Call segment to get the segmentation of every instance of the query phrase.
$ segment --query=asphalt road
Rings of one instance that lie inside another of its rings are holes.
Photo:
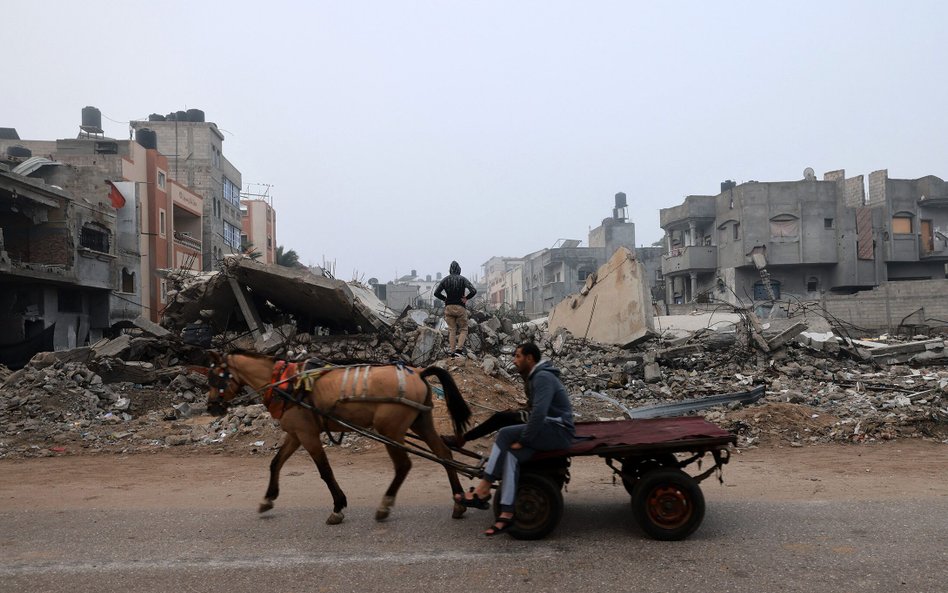
[[[176,488],[150,494],[167,503],[135,506],[135,488],[162,488],[161,484],[127,487],[122,504],[63,504],[61,510],[48,503],[56,491],[43,490],[43,503],[31,509],[19,490],[8,483],[14,503],[0,507],[0,593],[132,591],[226,593],[290,592],[551,591],[592,592],[630,591],[723,592],[948,592],[948,498],[943,491],[876,500],[865,491],[853,500],[814,496],[783,500],[744,495],[739,488],[704,482],[708,510],[700,530],[683,542],[661,542],[649,539],[632,521],[626,494],[590,464],[580,464],[567,494],[565,517],[551,537],[534,543],[480,535],[491,519],[487,512],[471,510],[463,520],[451,520],[441,472],[415,471],[404,487],[413,493],[401,498],[388,522],[377,523],[372,518],[381,488],[349,482],[350,508],[342,526],[326,526],[327,498],[316,478],[291,472],[283,486],[296,492],[269,514],[255,514],[261,479],[221,488],[217,478],[194,476]],[[99,479],[104,486],[110,482],[105,472]],[[295,483],[306,479],[306,492]]]

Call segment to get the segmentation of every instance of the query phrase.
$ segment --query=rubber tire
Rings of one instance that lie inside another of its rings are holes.
[[[513,538],[521,540],[536,540],[544,538],[552,532],[561,520],[564,510],[564,503],[561,489],[553,479],[540,474],[528,472],[520,475],[515,502],[514,524],[508,532]],[[500,495],[499,490],[495,492],[493,509],[495,518],[500,515]]]
[[[621,475],[623,486],[630,495],[634,495],[634,490],[641,477],[647,473],[656,469],[665,468],[679,468],[677,458],[672,454],[668,453],[666,454],[659,454],[648,457],[628,457],[623,459],[621,467]]]
[[[705,501],[699,485],[691,476],[678,469],[660,468],[647,473],[636,486],[632,498],[632,506],[634,518],[645,532],[654,539],[665,541],[675,541],[684,539],[693,533],[702,522],[705,512]]]

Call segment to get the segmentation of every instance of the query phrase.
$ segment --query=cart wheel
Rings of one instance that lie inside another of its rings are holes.
[[[520,475],[515,503],[515,521],[509,532],[512,537],[522,540],[537,540],[543,538],[553,531],[562,518],[564,506],[561,490],[553,480],[540,474],[527,472]],[[494,517],[498,517],[500,512],[499,503],[499,490],[494,497]]]
[[[684,539],[696,530],[704,518],[705,506],[703,495],[697,482],[682,470],[661,468],[650,472],[643,477],[636,486],[632,498],[633,513],[637,522],[648,535],[655,539],[666,541],[672,541]]]
[[[662,468],[678,468],[678,463],[677,458],[672,454],[658,454],[647,457],[641,457],[633,456],[627,457],[622,460],[621,472],[622,483],[626,490],[630,495],[634,495],[634,489],[642,477],[646,474],[654,470]]]

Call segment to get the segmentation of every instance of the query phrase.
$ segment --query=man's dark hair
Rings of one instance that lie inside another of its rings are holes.
[[[541,358],[541,352],[539,348],[535,343],[531,342],[526,342],[517,346],[517,348],[521,351],[522,355],[527,356],[532,356],[535,362],[539,362]]]

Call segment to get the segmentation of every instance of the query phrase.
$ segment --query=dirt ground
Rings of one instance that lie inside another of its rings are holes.
[[[5,510],[135,509],[159,509],[215,506],[240,508],[255,504],[265,489],[269,456],[235,456],[224,454],[186,455],[165,451],[151,454],[70,456],[0,461],[0,500]],[[711,478],[702,486],[707,498],[730,497],[752,500],[896,500],[902,498],[948,498],[948,483],[943,476],[948,464],[948,445],[911,440],[861,445],[821,445],[802,448],[758,448],[736,452],[724,470],[723,489]],[[354,451],[337,448],[328,451],[336,474],[354,505],[362,498],[369,505],[382,493],[392,471],[384,449]],[[280,505],[302,506],[325,505],[329,498],[307,455],[298,452],[284,468]],[[447,486],[440,466],[418,459],[399,496],[400,503],[424,503],[435,499]],[[574,459],[572,489],[614,488],[609,471],[598,458]]]

